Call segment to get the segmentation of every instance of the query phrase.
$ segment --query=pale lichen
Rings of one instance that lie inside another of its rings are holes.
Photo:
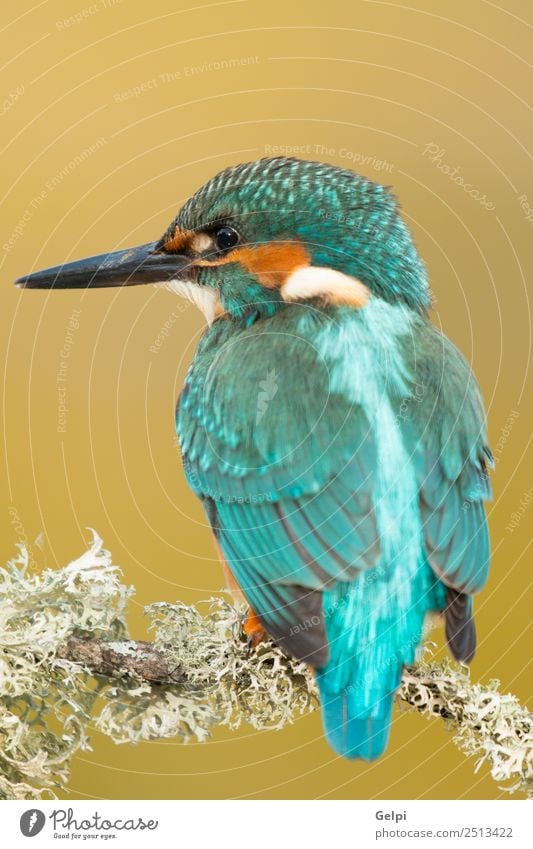
[[[243,613],[220,597],[201,604],[199,608],[182,604],[157,603],[146,608],[155,636],[154,644],[170,665],[180,669],[185,680],[178,686],[152,689],[145,684],[132,690],[118,689],[105,693],[108,701],[96,721],[97,728],[119,743],[179,735],[185,741],[194,738],[200,742],[206,739],[214,725],[226,725],[234,730],[244,721],[258,729],[279,729],[316,704],[316,693],[312,674],[306,665],[285,656],[268,641],[252,651],[242,633]]]
[[[59,646],[71,632],[122,636],[125,627],[122,617],[132,590],[120,583],[120,570],[112,564],[110,554],[103,549],[101,539],[94,533],[92,543],[82,556],[62,569],[37,571],[30,570],[28,552],[21,546],[18,554],[0,573],[0,798],[34,798],[65,785],[68,780],[70,763],[74,752],[90,747],[86,731],[98,689],[82,667],[56,657]]]
[[[404,702],[429,716],[440,716],[447,722],[454,735],[454,741],[465,754],[476,758],[475,773],[487,762],[493,779],[509,793],[521,791],[528,796],[533,795],[533,715],[521,706],[515,695],[500,692],[500,682],[494,678],[487,685],[471,682],[468,667],[453,664],[446,659],[437,664],[431,661],[422,661],[417,665],[404,670],[399,696]]]
[[[82,557],[60,570],[32,570],[24,548],[0,573],[0,798],[33,799],[59,792],[67,786],[72,758],[78,751],[89,748],[89,734],[95,727],[118,743],[173,737],[204,741],[218,724],[234,729],[245,722],[257,729],[279,729],[318,704],[314,676],[307,665],[287,657],[269,641],[252,650],[242,632],[243,613],[223,598],[212,599],[196,607],[182,604],[155,603],[145,609],[154,633],[154,648],[130,639],[125,622],[127,604],[133,590],[121,583],[119,570],[95,533],[91,545]],[[486,685],[471,683],[466,668],[446,662],[437,664],[430,658],[405,671],[399,699],[429,716],[438,715],[446,720],[461,751],[477,757],[476,770],[487,762],[493,778],[511,792],[531,793],[533,778],[533,718],[512,695],[502,695],[495,680]],[[81,662],[72,662],[65,648],[73,638],[100,641],[121,664],[135,656],[140,662],[137,666],[113,670],[113,676],[94,673]],[[147,683],[143,661],[152,665],[150,681],[156,680],[163,669],[163,683]]]

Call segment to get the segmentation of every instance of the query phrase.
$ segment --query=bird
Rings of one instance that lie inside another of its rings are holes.
[[[64,289],[161,283],[198,306],[207,321],[176,405],[176,425],[186,480],[202,503],[231,588],[242,595],[250,608],[244,629],[253,648],[267,636],[286,653],[312,666],[318,686],[325,738],[338,756],[370,762],[382,755],[388,746],[394,701],[405,667],[415,662],[429,621],[436,616],[444,625],[448,648],[455,660],[469,664],[477,647],[472,598],[488,581],[490,543],[484,502],[492,497],[488,472],[494,461],[487,442],[486,416],[478,384],[464,356],[430,320],[432,296],[426,268],[392,189],[336,164],[277,156],[228,167],[211,178],[187,200],[161,238],[147,244],[69,263],[20,277],[17,286],[30,289]]]

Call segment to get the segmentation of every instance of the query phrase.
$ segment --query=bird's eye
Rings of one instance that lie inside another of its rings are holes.
[[[239,240],[239,235],[235,229],[226,226],[219,229],[215,232],[215,241],[218,251],[226,251],[236,245]]]

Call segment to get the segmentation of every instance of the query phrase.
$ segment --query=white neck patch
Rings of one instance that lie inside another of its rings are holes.
[[[208,324],[211,325],[216,317],[223,311],[222,308],[218,291],[205,285],[199,285],[191,281],[181,280],[171,280],[166,284],[170,290],[194,304],[203,314]]]
[[[284,300],[289,301],[303,300],[315,297],[323,297],[331,303],[352,306],[358,308],[363,306],[368,302],[369,292],[366,286],[358,279],[327,267],[301,266],[293,271],[287,278],[285,283],[281,288],[281,293]]]

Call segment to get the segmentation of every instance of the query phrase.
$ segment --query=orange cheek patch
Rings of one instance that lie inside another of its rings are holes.
[[[295,269],[308,266],[310,257],[304,246],[297,242],[275,242],[256,246],[247,246],[238,248],[222,258],[214,261],[206,260],[200,260],[195,264],[203,266],[216,266],[238,262],[250,272],[256,276],[263,286],[270,288],[280,288],[287,278]]]

